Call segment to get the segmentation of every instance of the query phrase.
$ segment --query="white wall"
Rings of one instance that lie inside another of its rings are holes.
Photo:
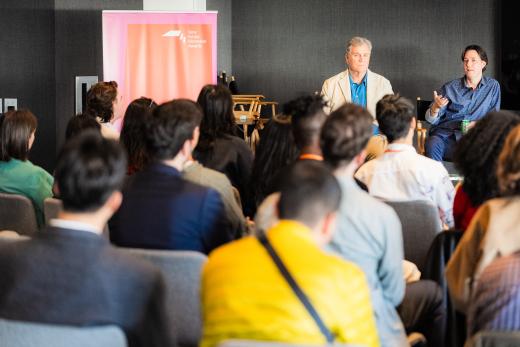
[[[206,0],[143,0],[143,10],[176,11],[206,11]]]

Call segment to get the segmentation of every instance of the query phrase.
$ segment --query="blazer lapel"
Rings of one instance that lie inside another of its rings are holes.
[[[344,76],[338,81],[340,88],[345,100],[345,102],[351,102],[351,92],[349,80],[349,75],[348,68],[345,72]],[[340,103],[341,106],[344,103]]]

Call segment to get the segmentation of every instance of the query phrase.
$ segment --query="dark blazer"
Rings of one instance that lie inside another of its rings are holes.
[[[0,318],[41,323],[71,325],[75,326],[116,325],[122,328],[125,333],[130,346],[175,346],[164,311],[164,284],[159,270],[144,261],[126,255],[109,244],[107,240],[91,232],[50,227],[36,234],[33,239],[9,242],[0,245]]]
[[[123,202],[118,212],[114,215],[109,224],[110,234],[110,240],[117,245],[125,247],[198,251],[207,254],[216,247],[232,240],[233,234],[222,201],[218,192],[212,189],[197,185],[182,178],[180,172],[174,168],[160,163],[154,163],[140,172],[130,177],[123,191]]]

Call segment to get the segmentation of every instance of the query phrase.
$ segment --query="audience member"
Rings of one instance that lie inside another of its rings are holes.
[[[520,196],[520,126],[516,126],[510,133],[506,139],[498,160],[497,169],[497,177],[501,197],[489,200],[480,207],[451,257],[446,268],[446,277],[451,297],[456,308],[465,313],[472,294],[473,284],[478,281],[482,272],[495,258],[507,256],[520,250]]]
[[[175,346],[164,310],[164,285],[160,272],[147,263],[126,255],[113,247],[101,235],[103,227],[112,214],[120,205],[122,197],[119,190],[126,172],[126,162],[123,150],[116,142],[104,139],[98,134],[86,132],[67,143],[58,160],[55,175],[63,203],[63,209],[58,218],[51,220],[50,226],[35,235],[33,239],[16,241],[0,245],[0,272],[2,276],[0,283],[0,317],[12,320],[64,325],[87,326],[106,324],[120,326],[125,333],[130,346]]]
[[[117,82],[113,81],[108,82],[98,82],[91,87],[87,93],[86,100],[86,109],[85,114],[94,118],[101,124],[101,132],[104,137],[112,139],[119,139],[119,133],[111,122],[114,117],[114,107],[118,100]]]
[[[342,190],[342,198],[338,213],[337,229],[328,247],[342,257],[355,263],[362,268],[368,277],[381,346],[407,346],[405,331],[401,319],[402,319],[408,332],[420,331],[427,337],[429,346],[442,346],[444,335],[444,312],[442,306],[442,295],[437,285],[430,281],[418,281],[417,268],[409,262],[403,263],[403,241],[400,221],[392,208],[370,196],[357,185],[353,177],[355,171],[364,161],[366,153],[364,149],[371,135],[371,116],[365,109],[352,104],[346,104],[332,113],[324,124],[321,134],[322,151],[326,162],[334,169]],[[408,283],[405,296],[405,276],[402,269],[407,269],[406,275]],[[399,309],[401,320],[396,308],[403,300]]]
[[[95,131],[101,132],[101,126],[94,118],[80,114],[72,117],[68,122],[65,134],[65,140],[67,141],[77,136],[84,131],[88,129],[91,129]]]
[[[483,48],[477,45],[468,45],[461,54],[465,76],[446,83],[440,89],[433,92],[433,101],[425,116],[427,121],[433,125],[430,129],[425,145],[426,155],[435,160],[451,159],[455,144],[462,136],[462,121],[470,121],[469,128],[490,111],[498,111],[500,107],[501,92],[499,83],[494,79],[483,75],[488,63],[488,57]]]
[[[234,238],[239,238],[248,232],[248,224],[242,211],[242,207],[239,193],[231,184],[228,178],[223,174],[215,170],[204,167],[204,166],[192,158],[185,163],[182,173],[182,177],[188,181],[200,185],[214,189],[219,193],[225,208],[227,218],[230,224],[230,230]]]
[[[207,254],[216,247],[232,239],[233,233],[230,229],[223,204],[218,192],[186,181],[180,175],[185,164],[191,157],[192,151],[197,144],[202,113],[199,106],[190,100],[179,99],[159,105],[153,112],[148,123],[146,135],[147,147],[153,162],[140,172],[130,176],[123,191],[124,199],[121,207],[111,220],[110,227],[110,240],[119,246],[128,247],[200,251]]]
[[[388,200],[429,200],[438,208],[442,222],[449,227],[454,227],[453,214],[454,187],[449,178],[448,172],[441,163],[418,154],[412,144],[416,122],[414,114],[414,108],[411,102],[398,95],[387,95],[378,102],[376,112],[379,125],[381,132],[388,138],[389,144],[388,148],[380,158],[368,162],[356,172],[355,177],[366,184],[371,195]]]
[[[453,211],[455,227],[460,230],[466,230],[480,205],[490,199],[497,197],[499,193],[496,171],[498,157],[506,137],[513,128],[520,123],[520,117],[515,113],[504,111],[491,112],[482,119],[465,135],[461,139],[456,145],[453,157],[454,163],[459,172],[464,178],[462,183],[456,190]]]
[[[320,250],[332,237],[335,215],[341,196],[337,181],[323,164],[313,161],[305,161],[296,164],[291,168],[287,185],[282,188],[278,207],[281,221],[260,239],[250,236],[221,247],[212,253],[203,270],[202,285],[203,332],[202,347],[216,346],[220,341],[230,338],[274,341],[311,344],[323,344],[325,340],[324,334],[286,281],[264,247],[266,243],[270,243],[310,302],[337,342],[368,346],[379,346],[378,339],[370,302],[370,296],[364,275],[358,267]]]
[[[233,186],[237,188],[241,196],[246,211],[248,207],[247,196],[247,185],[250,179],[253,160],[253,153],[244,140],[235,135],[236,127],[233,111],[233,103],[231,93],[227,87],[220,85],[207,85],[202,88],[197,100],[203,111],[203,117],[200,127],[200,140],[193,154],[194,158],[206,167],[216,170],[225,174],[229,179]]]
[[[520,254],[518,251],[510,255],[498,258],[485,268],[475,285],[475,289],[469,304],[467,329],[469,338],[480,331],[516,331],[520,330]]]
[[[149,120],[151,114],[157,105],[151,98],[142,97],[131,102],[128,106],[125,112],[120,137],[120,141],[126,150],[128,158],[128,174],[131,175],[141,170],[149,163],[150,159],[146,148],[145,133],[146,124]]]
[[[298,156],[298,150],[295,144],[291,124],[291,116],[279,114],[274,116],[269,120],[264,129],[258,146],[256,150],[253,166],[250,185],[251,195],[251,199],[256,207],[270,194],[277,190],[278,184],[276,181],[280,172],[294,162]],[[254,210],[250,215],[254,215]]]
[[[52,197],[52,193],[53,177],[43,169],[31,163],[28,158],[29,152],[35,140],[35,134],[37,127],[37,118],[28,110],[8,111],[4,116],[1,127],[0,138],[0,192],[5,193],[23,195],[30,199],[33,205],[39,227],[44,226],[43,201],[47,198]]]

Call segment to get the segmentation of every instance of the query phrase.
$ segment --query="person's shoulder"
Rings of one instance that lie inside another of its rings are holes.
[[[335,254],[326,253],[326,257],[327,267],[324,267],[324,269],[329,269],[329,274],[333,279],[341,281],[347,279],[351,282],[357,280],[365,281],[365,275],[362,269],[358,265]]]
[[[110,244],[106,246],[104,253],[105,257],[100,259],[104,264],[105,269],[111,269],[110,273],[113,275],[119,275],[123,277],[150,283],[160,280],[161,276],[161,271],[154,265],[145,259],[141,259],[139,254],[133,254],[127,249],[118,248]],[[166,254],[171,251],[153,250],[135,250],[135,252],[160,252]]]
[[[369,76],[371,75],[372,78],[379,81],[384,81],[390,83],[388,79],[382,75],[372,71],[372,70],[369,69],[368,72]]]
[[[495,79],[491,77],[488,76],[484,76],[482,77],[485,82],[486,83],[491,85],[491,86],[500,88],[500,86],[499,82]]]
[[[343,71],[342,71],[328,78],[324,81],[324,85],[327,84],[335,83],[336,82],[347,77],[348,75],[348,69]]]
[[[238,258],[239,259],[242,257],[248,257],[253,256],[254,251],[261,247],[255,236],[247,236],[240,239],[233,241],[227,243],[222,245],[211,251],[208,257],[208,267],[219,266],[231,259],[235,264]]]

